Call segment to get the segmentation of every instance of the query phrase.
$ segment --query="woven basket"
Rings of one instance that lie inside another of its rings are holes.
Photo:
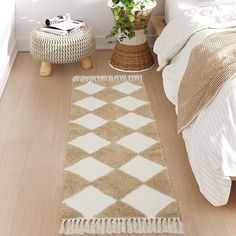
[[[133,72],[142,71],[148,70],[153,67],[154,63],[154,59],[148,44],[146,35],[144,35],[144,32],[141,26],[141,19],[145,20],[146,24],[148,24],[152,11],[151,9],[147,11],[145,16],[141,15],[140,12],[136,12],[135,15],[136,20],[135,21],[135,30],[136,36],[131,39],[126,39],[122,42],[117,40],[112,56],[109,63],[111,67],[117,70]]]
[[[110,65],[115,69],[119,70],[135,72],[136,71],[144,71],[149,69],[153,67],[154,63],[154,60],[151,51],[147,42],[147,40],[145,43],[138,45],[127,45],[123,44],[118,41],[117,41],[111,58],[110,61]]]

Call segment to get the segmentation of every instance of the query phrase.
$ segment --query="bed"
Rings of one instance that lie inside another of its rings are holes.
[[[221,206],[227,204],[229,198],[232,182],[232,180],[236,175],[236,79],[235,78],[226,82],[213,101],[208,106],[203,109],[194,122],[182,131],[183,137],[185,142],[189,160],[192,170],[199,186],[200,191],[211,204],[215,206]],[[230,3],[221,7],[222,6],[199,6],[198,0],[166,0],[166,8],[165,17],[167,25],[161,35],[156,41],[154,47],[154,52],[157,54],[159,63],[164,64],[158,68],[162,71],[164,89],[167,97],[176,107],[176,113],[178,113],[178,93],[182,78],[187,67],[189,58],[192,50],[196,45],[212,34],[228,30],[236,26],[236,17],[233,15],[236,10],[236,4]],[[208,15],[216,15],[215,20],[219,14],[219,12],[224,14],[223,18],[228,20],[216,24],[211,28],[206,23],[209,19]],[[196,27],[203,26],[198,21],[198,16],[205,25],[200,30]],[[162,57],[167,60],[165,65],[165,59],[162,62]]]
[[[198,0],[165,0],[165,19],[166,23],[168,23],[182,12],[189,9],[196,7],[199,5]]]

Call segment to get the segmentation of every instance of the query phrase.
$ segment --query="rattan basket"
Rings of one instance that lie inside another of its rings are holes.
[[[120,41],[118,35],[118,39],[116,42],[115,47],[109,62],[110,66],[115,69],[121,71],[133,72],[144,71],[151,69],[154,65],[154,61],[153,56],[148,44],[146,35],[145,35],[143,30],[141,26],[141,19],[145,19],[147,25],[148,23],[153,9],[149,9],[144,17],[137,11],[135,15],[136,16],[135,27],[135,37],[131,39],[125,39],[124,41]]]
[[[132,72],[143,71],[147,70],[153,67],[154,63],[154,60],[151,51],[147,42],[147,40],[145,43],[138,45],[127,45],[123,44],[118,41],[117,41],[113,52],[110,61],[110,65],[115,69],[123,71],[128,71]]]

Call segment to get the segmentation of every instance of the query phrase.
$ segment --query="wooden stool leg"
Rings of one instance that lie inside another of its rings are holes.
[[[91,69],[93,66],[91,57],[89,56],[90,57],[86,57],[80,60],[80,64],[82,68],[88,70],[86,69]]]
[[[45,76],[50,76],[52,72],[52,64],[48,62],[44,61],[41,62],[40,71],[40,76],[47,77]]]

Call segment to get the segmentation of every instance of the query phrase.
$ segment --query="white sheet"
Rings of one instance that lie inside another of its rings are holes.
[[[185,12],[183,11],[188,10],[197,7],[202,7],[207,6],[213,4],[219,5],[226,4],[234,4],[236,0],[210,0],[206,1],[194,0],[165,0],[165,19],[166,23],[168,23],[173,19],[179,15],[179,14]]]
[[[198,183],[201,192],[206,198],[210,202],[215,206],[219,206],[227,204],[231,187],[231,180],[228,176],[236,176],[236,82],[236,78],[225,84],[218,94],[213,102],[201,112],[196,120],[188,127],[183,130],[183,135],[185,142],[191,167]],[[219,27],[236,25],[236,4],[229,6],[218,6],[203,8],[196,8],[182,13],[165,28],[163,33],[157,40],[153,49],[163,61],[171,60],[171,63],[163,69],[163,76],[164,88],[167,96],[171,102],[177,105],[178,101],[178,92],[180,83],[187,66],[191,51],[195,45],[213,33],[220,31],[230,29],[209,29],[215,22],[215,27]],[[206,21],[204,16],[210,12],[212,17],[212,21]],[[175,34],[175,40],[170,36]],[[160,49],[164,45],[169,45],[164,48]],[[191,20],[191,28],[189,25]]]
[[[165,17],[166,23],[168,23],[182,12],[184,11],[198,6],[199,3],[198,0],[165,0]]]

